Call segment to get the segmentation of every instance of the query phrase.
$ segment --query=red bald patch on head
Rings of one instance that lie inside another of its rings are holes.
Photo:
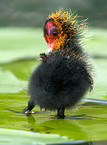
[[[58,29],[54,22],[54,20],[49,20],[46,25],[45,28],[45,33],[44,37],[48,45],[48,46],[49,51],[53,51],[51,50],[55,49],[55,45],[56,41],[58,38]]]
[[[53,28],[51,27],[55,26],[54,22],[55,21],[51,20],[47,22],[46,27],[46,34],[50,33],[48,32],[50,28]]]

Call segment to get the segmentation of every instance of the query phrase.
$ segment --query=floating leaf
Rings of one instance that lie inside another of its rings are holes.
[[[27,82],[19,80],[10,72],[8,71],[0,71],[0,93],[17,93],[26,88],[27,86]]]
[[[6,145],[10,144],[8,145],[17,144],[23,145],[28,144],[33,144],[38,145],[36,144],[55,143],[69,141],[71,140],[66,137],[61,136],[53,134],[49,135],[50,134],[36,133],[25,131],[14,130],[8,129],[0,129],[0,144],[8,144]]]
[[[0,62],[4,63],[5,62],[10,62],[14,60],[25,58],[34,57],[39,57],[39,54],[42,52],[46,51],[46,44],[43,38],[43,30],[38,28],[37,29],[29,28],[1,28],[0,31]]]

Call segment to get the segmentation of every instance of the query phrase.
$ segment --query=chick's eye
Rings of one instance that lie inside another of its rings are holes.
[[[54,31],[52,32],[53,36],[57,36],[58,34],[58,32],[56,31]]]

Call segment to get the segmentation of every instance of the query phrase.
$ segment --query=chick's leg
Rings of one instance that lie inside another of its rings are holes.
[[[65,117],[64,113],[65,109],[66,108],[62,107],[58,109],[57,112],[57,117],[60,118],[64,118]]]
[[[34,113],[31,111],[35,106],[35,104],[33,100],[31,98],[28,102],[28,104],[27,111],[24,113],[28,115]]]

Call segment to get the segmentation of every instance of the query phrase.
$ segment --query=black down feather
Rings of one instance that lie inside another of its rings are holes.
[[[45,62],[41,62],[41,63],[37,69],[32,73],[29,83],[29,93],[34,104],[34,105],[38,105],[42,108],[48,109],[51,110],[55,110],[59,108],[65,108],[72,107],[83,97],[86,92],[92,88],[92,84],[93,84],[91,76],[89,72],[90,67],[84,59],[81,59],[81,57],[73,55],[62,55],[61,50],[53,53],[49,53],[51,54],[47,55],[47,59]]]

